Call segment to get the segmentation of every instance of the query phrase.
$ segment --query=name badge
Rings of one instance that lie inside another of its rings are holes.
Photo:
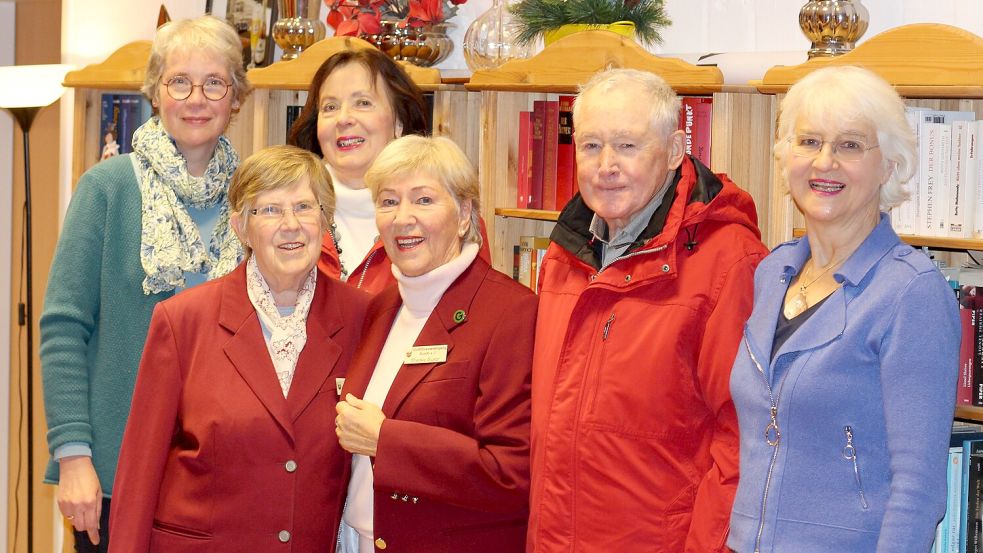
[[[336,378],[336,391],[338,396],[340,397],[341,393],[342,390],[346,379],[344,378]]]
[[[445,362],[447,357],[448,346],[446,345],[415,346],[406,352],[406,357],[403,364],[417,364],[440,363]]]

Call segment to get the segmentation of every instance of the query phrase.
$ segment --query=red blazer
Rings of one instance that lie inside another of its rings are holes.
[[[388,286],[395,283],[395,279],[391,271],[391,263],[384,248],[381,240],[377,240],[361,263],[356,268],[349,268],[349,276],[346,283],[371,294],[376,294]],[[336,279],[340,278],[341,270],[340,255],[331,232],[324,234],[318,267],[323,273]],[[479,257],[491,264],[491,256],[486,229],[483,219],[479,219],[480,230],[483,241],[479,251]]]
[[[402,365],[382,407],[387,417],[382,426],[374,464],[374,528],[377,552],[385,547],[401,553],[523,553],[528,509],[530,380],[537,298],[526,288],[490,268],[489,264],[478,257],[444,294],[416,340],[415,345],[448,345],[446,363]],[[373,299],[367,316],[366,335],[351,368],[342,393],[362,397],[401,304],[397,286],[390,286]]]
[[[307,323],[309,337],[299,359],[287,399],[282,395],[256,313],[247,296],[244,263],[228,276],[189,289],[155,307],[136,383],[129,420],[124,435],[111,512],[111,551],[115,553],[182,552],[240,553],[244,551],[322,552],[335,540],[338,498],[344,496],[344,455],[332,431],[337,399],[336,378],[343,377],[359,340],[369,296],[323,275],[318,279]]]

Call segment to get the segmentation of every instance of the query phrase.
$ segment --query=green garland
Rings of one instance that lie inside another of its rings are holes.
[[[521,0],[510,9],[517,18],[517,24],[520,30],[517,39],[520,44],[528,44],[547,32],[566,24],[608,24],[620,21],[632,21],[635,25],[637,38],[644,44],[659,44],[662,40],[660,29],[671,24],[670,19],[666,16],[662,0]]]

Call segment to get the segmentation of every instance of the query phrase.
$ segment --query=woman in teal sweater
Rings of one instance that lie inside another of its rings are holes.
[[[157,31],[142,90],[154,107],[155,115],[133,135],[133,154],[108,159],[82,175],[68,210],[52,266],[41,321],[41,356],[49,449],[52,455],[45,481],[58,484],[58,507],[75,529],[77,552],[107,551],[109,503],[123,431],[126,423],[135,378],[154,305],[178,291],[231,271],[241,258],[241,246],[228,224],[227,186],[240,159],[223,133],[250,89],[241,62],[241,48],[238,36],[226,23],[209,16],[167,24]]]

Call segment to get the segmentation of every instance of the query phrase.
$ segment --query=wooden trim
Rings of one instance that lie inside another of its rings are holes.
[[[974,239],[943,237],[935,237],[915,235],[904,235],[898,235],[902,242],[917,247],[927,247],[933,249],[958,250],[979,250],[983,251],[983,239]],[[804,236],[806,232],[804,228],[794,228],[792,234],[796,238]]]
[[[125,45],[118,49],[102,62],[89,65],[80,70],[72,71],[66,74],[63,84],[67,87],[80,88],[127,90],[139,90],[143,84],[147,62],[149,58],[151,49],[151,41],[136,41]]]
[[[496,208],[494,212],[496,216],[519,218],[546,221],[556,221],[559,215],[560,211],[552,211],[529,209],[507,208]]]
[[[956,405],[954,418],[964,420],[979,422],[983,422],[983,407],[963,405]]]
[[[598,71],[609,67],[632,68],[649,71],[658,74],[680,94],[711,94],[721,90],[723,83],[722,72],[715,66],[696,66],[676,58],[660,57],[646,51],[633,40],[609,31],[591,30],[572,34],[555,42],[531,59],[510,61],[494,69],[474,72],[466,87],[470,90],[573,93]]]
[[[317,42],[302,52],[295,60],[280,60],[267,67],[248,70],[247,75],[252,85],[258,89],[307,90],[317,70],[329,57],[338,52],[346,50],[357,50],[375,47],[366,41],[355,37],[331,37]],[[442,84],[440,71],[433,68],[423,68],[404,62],[398,62],[416,84],[425,90],[433,90]]]
[[[809,73],[821,67],[844,65],[861,65],[877,73],[897,87],[899,94],[908,97],[983,98],[983,38],[963,29],[944,24],[920,23],[897,27],[878,34],[846,54],[831,58],[815,58],[795,66],[777,66],[767,71],[762,80],[750,82],[761,92],[771,94],[785,92],[793,84]]]

